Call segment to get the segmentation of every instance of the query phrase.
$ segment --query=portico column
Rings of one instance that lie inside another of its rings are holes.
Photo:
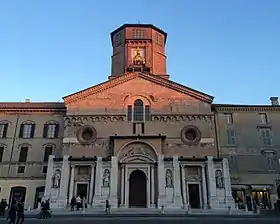
[[[59,198],[57,206],[61,208],[65,207],[67,204],[67,194],[69,181],[70,169],[69,160],[69,156],[64,156],[63,159],[61,171],[60,189],[59,190]]]
[[[208,182],[207,180],[208,186],[209,203],[209,207],[212,208],[216,208],[218,206],[215,199],[216,197],[217,192],[216,191],[216,183],[214,171],[213,156],[207,156],[207,171]]]
[[[148,197],[147,204],[147,208],[150,208],[151,200],[151,196],[150,192],[151,188],[151,180],[150,176],[151,178],[150,171],[150,165],[148,168],[147,186],[147,191],[148,189],[147,194],[147,199]]]
[[[203,208],[206,209],[208,208],[207,203],[207,192],[206,185],[205,170],[205,166],[203,166],[201,167],[202,171],[202,185],[203,201]]]
[[[173,202],[175,207],[182,207],[182,198],[180,188],[180,168],[177,154],[176,156],[173,156],[173,164],[174,182],[174,202]]]
[[[70,202],[73,196],[74,186],[74,181],[75,169],[75,165],[71,165],[70,183],[69,196],[69,200]]]
[[[165,205],[166,201],[165,203],[165,181],[164,160],[164,156],[162,155],[158,155],[158,165],[157,169],[158,175],[157,174],[158,180],[158,205],[159,207],[163,205]]]
[[[185,167],[183,164],[181,167],[181,176],[182,186],[183,190],[182,188],[183,196],[183,202],[185,205],[185,207],[188,203],[187,197],[186,194],[186,187],[185,172]]]
[[[102,157],[98,157],[97,160],[96,165],[95,182],[95,192],[93,202],[93,206],[100,207],[102,204],[101,191],[102,183],[103,173],[102,168],[103,164]]]
[[[48,161],[47,175],[46,178],[45,185],[44,200],[50,199],[51,195],[52,179],[54,171],[54,160],[55,156],[54,155],[50,155]]]
[[[111,157],[111,167],[110,184],[110,204],[112,208],[117,208],[118,206],[117,194],[118,176],[118,162],[117,157],[113,156],[115,157]]]
[[[91,165],[91,173],[90,186],[89,201],[89,203],[92,203],[93,198],[94,184],[94,170],[95,166],[93,165]]]
[[[125,165],[125,207],[129,207],[129,183],[128,172],[127,165]]]
[[[122,170],[121,173],[122,171],[121,176],[121,192],[122,190],[121,195],[121,204],[124,208],[125,202],[125,181],[126,183],[125,178],[125,169],[124,165],[122,165],[121,170]]]
[[[154,202],[155,198],[155,188],[154,173],[154,164],[152,164],[151,169],[151,182],[152,186],[151,187],[151,201],[153,208],[155,205],[155,200]]]

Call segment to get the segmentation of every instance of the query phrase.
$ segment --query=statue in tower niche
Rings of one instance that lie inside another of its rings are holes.
[[[109,187],[110,185],[110,173],[109,169],[105,169],[104,171],[103,180],[103,186],[105,187]]]
[[[140,49],[138,46],[134,52],[133,63],[136,65],[145,65],[145,60],[142,54],[143,54],[143,50],[140,50]]]
[[[173,180],[172,171],[169,169],[167,169],[166,172],[166,187],[173,187]]]
[[[57,169],[56,171],[55,169],[55,172],[52,178],[52,188],[59,188],[60,186],[61,175],[61,171]]]

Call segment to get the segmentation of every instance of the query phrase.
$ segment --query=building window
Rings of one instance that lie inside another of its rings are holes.
[[[44,159],[43,160],[44,162],[48,162],[49,156],[53,154],[53,151],[54,147],[52,146],[46,146],[45,148]]]
[[[226,113],[224,114],[227,122],[227,124],[233,124],[233,118],[232,113]]]
[[[121,43],[121,33],[119,33],[115,35],[115,46],[119,46]]]
[[[145,31],[142,29],[133,29],[133,38],[136,39],[144,39],[145,35]]]
[[[3,160],[4,148],[4,146],[0,146],[0,162],[4,161]]]
[[[33,124],[29,123],[25,123],[27,124],[21,124],[20,129],[19,138],[34,138],[35,128],[35,124],[31,123]]]
[[[19,166],[18,169],[18,171],[16,172],[20,173],[24,173],[25,171],[25,166]]]
[[[261,128],[260,131],[262,140],[264,145],[271,146],[272,144],[272,137],[271,130],[268,128]]]
[[[158,33],[157,32],[156,39],[156,44],[162,46],[162,36]]]
[[[230,145],[236,145],[236,134],[234,130],[230,129],[228,129],[227,132],[227,144]]]
[[[42,173],[45,174],[47,173],[48,166],[43,166]]]
[[[127,108],[127,119],[128,121],[132,121],[132,107],[130,104]]]
[[[267,164],[269,170],[275,170],[277,166],[277,157],[275,152],[273,151],[264,151],[263,153],[265,157]]]
[[[144,114],[143,101],[139,99],[135,101],[134,104],[134,121],[143,121],[144,117]]]
[[[59,124],[55,123],[48,123],[44,125],[43,138],[58,138],[59,128]]]
[[[265,113],[259,113],[260,120],[261,124],[267,124],[268,123],[267,114]]]
[[[8,124],[4,123],[3,123],[1,124],[0,125],[0,138],[6,138],[7,136]]]
[[[145,107],[145,119],[146,121],[150,121],[151,120],[150,111],[150,107],[151,106],[147,105]]]
[[[19,162],[26,162],[27,160],[28,153],[29,147],[27,146],[22,146],[20,149]]]

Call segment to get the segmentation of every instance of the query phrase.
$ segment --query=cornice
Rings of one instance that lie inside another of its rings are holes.
[[[275,111],[280,111],[280,106],[259,105],[223,105],[213,104],[212,106],[212,110],[218,112],[238,112],[236,111],[245,112],[258,112]]]
[[[66,113],[66,109],[1,109],[0,107],[0,113],[9,114],[9,115],[26,114],[37,114],[35,113],[44,114],[58,114],[65,115]]]
[[[173,121],[190,121],[199,120],[203,120],[207,121],[212,122],[213,116],[212,114],[203,114],[199,115],[191,114],[187,115],[185,114],[183,115],[152,115],[152,121],[166,121],[164,122]]]
[[[77,115],[73,115],[67,116],[64,118],[65,126],[77,126],[81,125],[85,123],[92,122],[108,122],[125,121],[126,119],[126,115],[124,114],[117,114],[115,115]]]

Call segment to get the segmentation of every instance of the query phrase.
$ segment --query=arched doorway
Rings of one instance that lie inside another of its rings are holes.
[[[135,170],[130,174],[129,185],[129,207],[146,207],[147,205],[147,178],[144,172],[140,170]]]
[[[18,186],[14,186],[16,187],[12,187],[10,193],[9,206],[13,200],[17,201],[20,200],[25,201],[26,193],[26,187]]]

